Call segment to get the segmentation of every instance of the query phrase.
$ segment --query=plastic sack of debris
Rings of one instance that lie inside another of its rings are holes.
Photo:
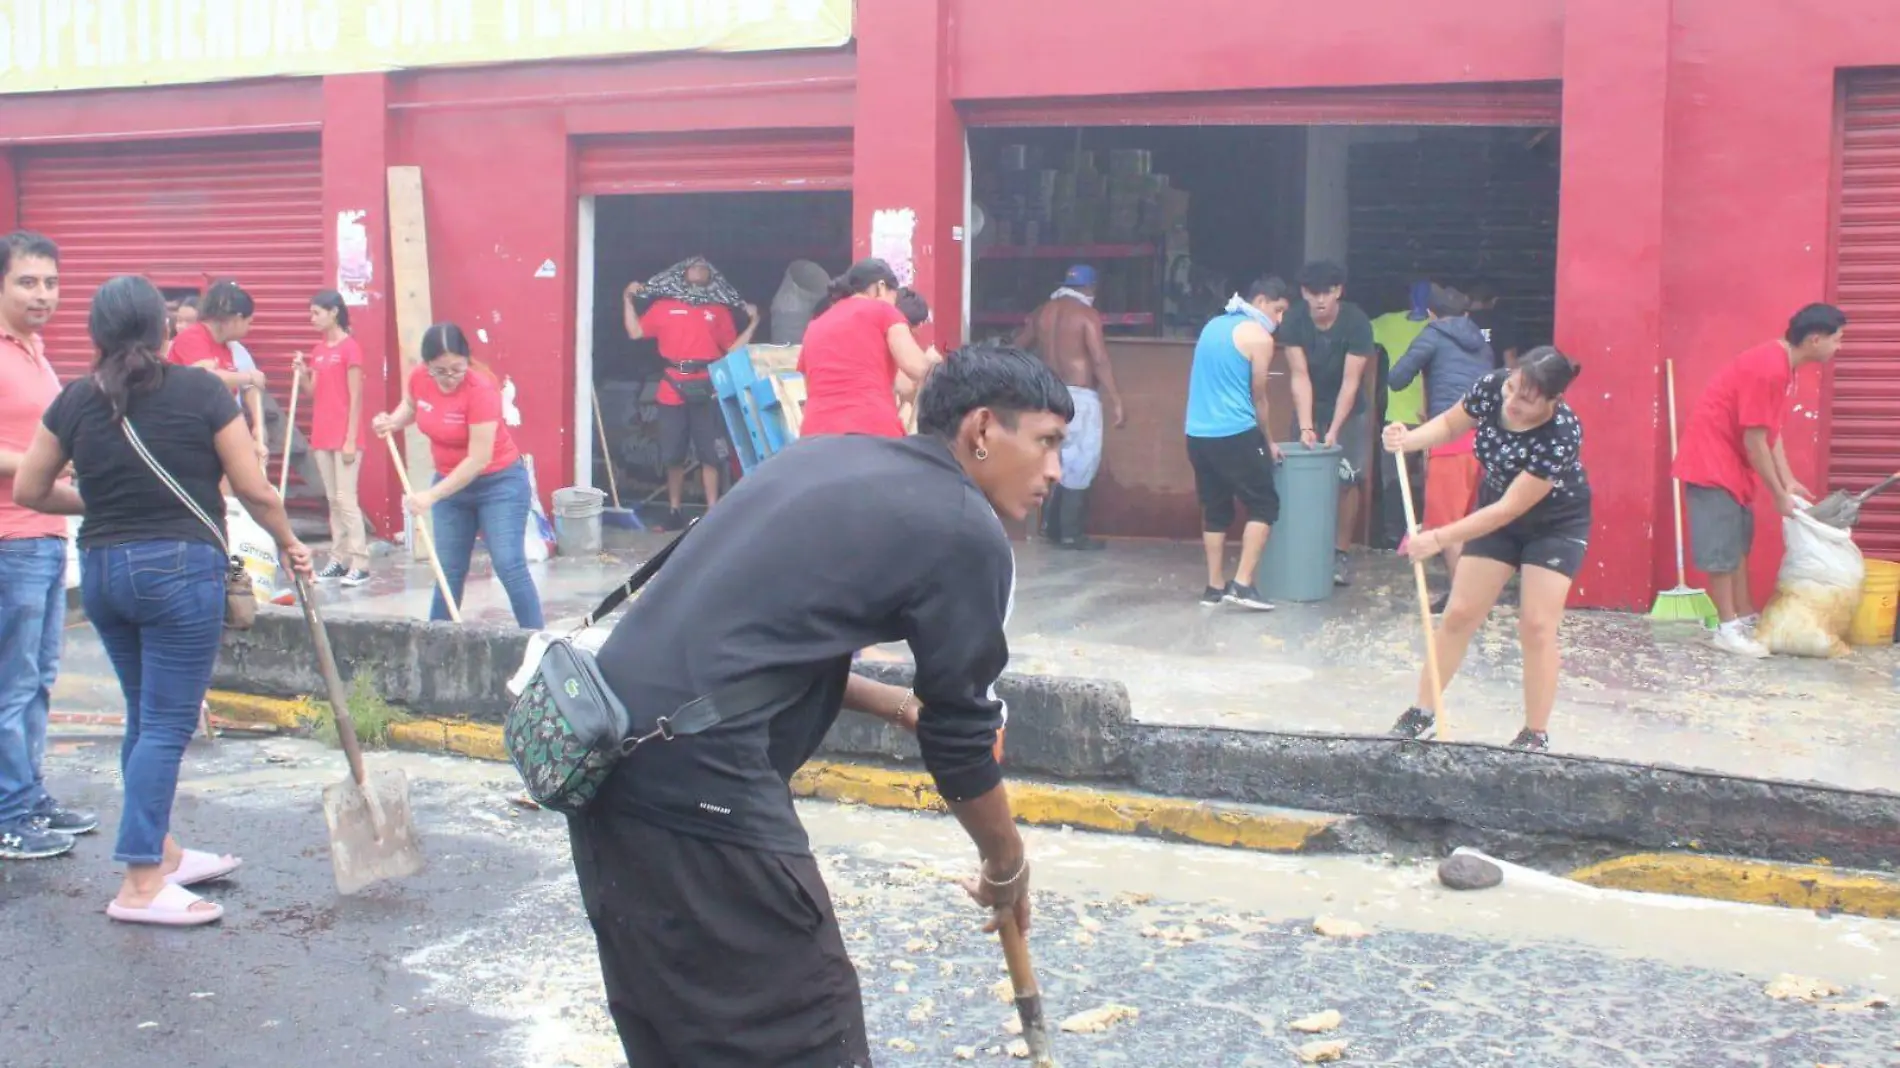
[[[1772,653],[1805,657],[1829,658],[1847,655],[1850,650],[1846,640],[1861,595],[1865,574],[1864,558],[1848,531],[1829,526],[1800,510],[1783,521],[1785,552],[1773,597],[1764,610],[1755,635]]]
[[[231,553],[239,557],[252,580],[255,596],[262,601],[271,601],[276,592],[281,578],[276,541],[254,520],[236,499],[226,498],[226,531]]]

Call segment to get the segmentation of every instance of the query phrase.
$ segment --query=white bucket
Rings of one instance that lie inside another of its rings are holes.
[[[607,495],[603,490],[586,487],[568,487],[555,490],[551,497],[556,517],[579,518],[597,517],[602,513]]]
[[[567,487],[553,492],[554,522],[557,552],[565,556],[598,554],[602,548],[602,515],[606,493],[597,489],[582,487]]]

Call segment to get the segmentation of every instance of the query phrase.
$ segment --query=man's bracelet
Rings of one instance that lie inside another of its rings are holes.
[[[1017,872],[1007,880],[999,881],[991,879],[986,872],[979,871],[980,878],[985,884],[999,888],[1013,885],[1019,881],[1026,875],[1028,866],[1027,858],[1025,853]]]
[[[914,706],[920,712],[921,708],[914,690],[907,690],[897,705],[894,715],[895,720],[901,721],[906,716],[906,711]]]

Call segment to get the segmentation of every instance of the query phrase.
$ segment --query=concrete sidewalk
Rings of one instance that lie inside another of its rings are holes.
[[[1270,615],[1200,607],[1196,601],[1203,582],[1198,546],[1124,541],[1103,552],[1078,554],[1019,544],[1019,584],[1011,630],[1014,672],[1112,679],[1125,684],[1140,723],[1253,731],[1382,735],[1412,698],[1422,647],[1408,566],[1390,554],[1363,554],[1355,559],[1355,585],[1322,605],[1284,605]],[[1693,625],[1655,625],[1642,616],[1577,611],[1564,622],[1565,669],[1551,738],[1556,752],[1864,790],[1900,788],[1900,657],[1895,648],[1861,649],[1842,661],[1744,660],[1716,652]],[[1452,739],[1503,744],[1521,726],[1521,674],[1513,605],[1500,604],[1447,697]],[[596,559],[557,559],[534,568],[550,624],[576,619],[663,541],[664,535],[636,535]],[[359,590],[327,589],[326,613],[339,617],[424,618],[432,581],[427,566],[397,566],[385,557],[372,584]],[[466,593],[465,618],[498,625],[512,622],[505,595],[480,559]],[[70,671],[109,677],[88,630],[72,632]],[[907,649],[895,645],[887,655],[907,659]]]

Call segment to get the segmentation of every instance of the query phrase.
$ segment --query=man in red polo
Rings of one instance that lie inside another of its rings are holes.
[[[633,282],[624,291],[624,323],[630,339],[653,338],[666,365],[656,395],[662,462],[666,469],[669,507],[668,529],[683,529],[682,503],[684,475],[689,458],[698,460],[707,509],[718,500],[724,424],[710,379],[710,363],[749,343],[760,320],[755,305],[737,301],[737,294],[704,259],[694,258],[645,283]],[[737,330],[731,310],[733,303],[741,303],[750,320],[743,332]],[[642,314],[635,302],[645,294],[654,298]]]
[[[62,645],[66,601],[67,529],[65,517],[29,510],[13,503],[13,476],[61,385],[44,354],[40,332],[58,306],[58,248],[38,233],[19,231],[0,237],[0,860],[29,860],[56,856],[73,849],[74,836],[97,828],[97,816],[63,808],[47,792],[42,777],[50,701]],[[78,494],[68,482],[57,489],[76,513]]]
[[[1713,644],[1737,655],[1759,658],[1770,655],[1752,634],[1757,615],[1749,586],[1747,565],[1754,535],[1754,506],[1759,481],[1778,515],[1792,515],[1796,500],[1812,497],[1791,471],[1781,437],[1800,366],[1829,362],[1840,348],[1846,317],[1837,307],[1812,303],[1793,316],[1782,339],[1749,348],[1716,374],[1687,421],[1673,470],[1684,484],[1692,554],[1697,567],[1709,574],[1709,591],[1721,618]]]

